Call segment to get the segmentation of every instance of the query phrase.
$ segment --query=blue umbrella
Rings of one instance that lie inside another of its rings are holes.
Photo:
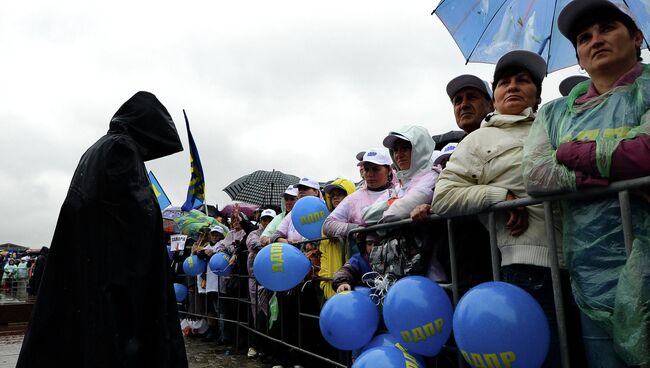
[[[450,33],[468,62],[479,62],[495,64],[502,55],[513,50],[527,50],[538,53],[546,60],[548,73],[577,64],[574,47],[560,32],[557,27],[557,17],[569,0],[442,0],[434,11]],[[627,4],[635,16],[637,23],[645,35],[650,35],[650,5],[646,5],[647,0],[614,0]]]

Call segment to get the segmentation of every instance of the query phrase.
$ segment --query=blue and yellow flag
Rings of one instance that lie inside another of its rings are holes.
[[[159,204],[161,211],[171,205],[171,202],[159,183],[156,178],[152,171],[149,171],[148,176]]]
[[[185,110],[183,110],[188,135],[190,156],[191,172],[191,177],[188,189],[186,200],[182,207],[182,210],[189,211],[202,205],[205,200],[205,184],[203,172],[197,148],[194,141],[190,130],[189,123]]]

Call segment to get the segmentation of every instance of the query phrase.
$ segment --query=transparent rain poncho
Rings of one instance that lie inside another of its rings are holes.
[[[613,336],[617,351],[628,364],[650,363],[650,204],[639,196],[632,196],[631,202],[634,237],[633,250],[628,259],[625,250],[619,202],[615,196],[583,200],[563,201],[564,253],[571,276],[574,296],[582,311],[604,328]],[[621,140],[634,138],[640,134],[650,134],[650,68],[644,64],[643,74],[633,84],[618,87],[581,105],[574,105],[575,99],[587,92],[591,81],[583,82],[574,88],[568,97],[553,101],[541,108],[534,123],[524,149],[524,177],[529,194],[534,195],[576,190],[576,173],[556,160],[555,151],[560,144],[574,140],[596,140],[597,169],[602,177],[609,178],[612,162],[612,155]]]

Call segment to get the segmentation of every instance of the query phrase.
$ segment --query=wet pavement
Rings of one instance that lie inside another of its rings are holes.
[[[224,349],[218,348],[214,342],[203,342],[196,338],[185,338],[189,367],[192,368],[219,368],[223,367],[264,368],[271,367],[271,365],[262,363],[256,360],[247,358],[245,354],[226,355]],[[11,335],[9,336],[0,336],[0,368],[14,368],[16,364],[23,338],[23,335]]]

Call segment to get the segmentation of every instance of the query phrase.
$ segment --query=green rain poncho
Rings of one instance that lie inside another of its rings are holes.
[[[615,196],[578,201],[563,201],[564,251],[567,266],[571,274],[574,297],[582,311],[608,331],[613,337],[617,352],[629,365],[650,362],[650,207],[646,200],[633,196],[631,202],[634,237],[633,250],[628,259],[625,250],[619,202]],[[556,161],[555,152],[560,144],[574,140],[596,140],[596,158],[598,170],[603,178],[609,178],[613,153],[621,140],[633,138],[640,134],[650,134],[650,67],[643,65],[643,73],[631,85],[619,86],[580,105],[575,104],[576,99],[587,92],[591,81],[586,81],[576,86],[566,98],[557,99],[542,107],[533,125],[524,149],[524,176],[529,194],[534,195],[556,192],[576,190],[576,172]]]

